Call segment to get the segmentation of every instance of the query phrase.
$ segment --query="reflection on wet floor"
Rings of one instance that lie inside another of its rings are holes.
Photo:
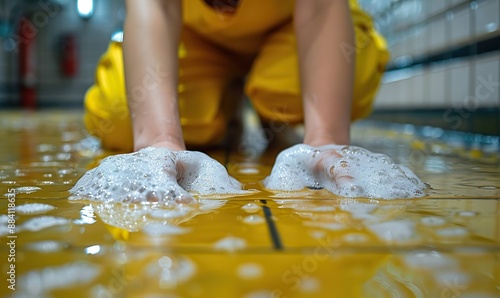
[[[397,162],[408,166],[429,186],[427,198],[408,200],[341,199],[324,190],[307,190],[288,194],[266,192],[259,183],[269,173],[275,157],[273,151],[257,159],[248,159],[238,150],[228,152],[220,149],[209,153],[248,189],[260,189],[258,193],[232,198],[203,198],[200,209],[183,212],[169,212],[146,205],[101,203],[68,200],[68,190],[86,170],[96,165],[104,155],[92,139],[85,139],[79,113],[57,112],[28,114],[2,112],[0,118],[0,194],[1,272],[8,272],[11,264],[15,264],[16,292],[8,289],[7,273],[1,280],[0,296],[9,297],[355,297],[500,297],[500,159],[498,138],[474,135],[453,135],[436,129],[366,122],[357,123],[353,129],[353,143],[373,151],[387,154]],[[14,234],[9,234],[8,198],[15,197],[16,230]],[[10,250],[6,243],[15,238],[15,263],[8,261]]]

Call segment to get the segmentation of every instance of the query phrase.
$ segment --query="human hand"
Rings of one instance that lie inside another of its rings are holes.
[[[117,202],[128,203],[153,204],[168,208],[174,208],[180,205],[188,205],[197,204],[192,194],[202,195],[225,194],[244,194],[240,183],[230,176],[222,165],[207,155],[200,152],[184,151],[174,151],[164,147],[160,148],[148,147],[137,152],[110,156],[104,159],[99,166],[87,172],[70,191],[77,198],[103,202]]]
[[[264,181],[265,187],[271,190],[290,191],[296,191],[307,187],[314,189],[325,188],[336,195],[344,197],[361,197],[391,199],[400,198],[420,197],[425,195],[424,191],[426,187],[411,170],[403,166],[397,165],[386,155],[374,153],[362,148],[353,146],[329,145],[314,147],[308,145],[300,144],[282,151],[278,156],[271,173]]]

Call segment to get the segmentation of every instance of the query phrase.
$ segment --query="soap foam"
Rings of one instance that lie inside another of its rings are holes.
[[[263,268],[257,263],[246,263],[239,265],[236,271],[238,276],[242,279],[248,280],[260,278],[263,274]]]
[[[16,210],[19,214],[28,215],[40,214],[48,212],[57,208],[51,205],[39,203],[27,203],[29,204],[25,204],[17,206]]]
[[[55,267],[47,267],[37,270],[33,270],[20,277],[20,290],[19,297],[45,297],[48,292],[58,289],[68,289],[72,287],[85,285],[90,283],[98,276],[101,271],[101,268],[94,264],[79,262],[75,262]]]
[[[239,250],[245,249],[247,246],[245,239],[237,237],[231,236],[227,236],[217,241],[214,245],[214,249],[216,250],[220,250],[229,252],[233,252]]]
[[[95,201],[106,202],[153,204],[161,207],[174,209],[181,205],[191,205],[197,204],[190,193],[201,195],[228,194],[244,194],[248,192],[241,189],[241,184],[229,176],[225,168],[219,163],[207,155],[200,152],[186,151],[172,151],[166,148],[155,148],[149,147],[134,153],[116,155],[105,158],[99,166],[87,172],[70,191],[75,196],[71,199],[87,199]]]
[[[318,147],[313,147],[302,144],[298,144],[280,153],[270,175],[264,181],[265,187],[271,190],[286,191],[298,191],[306,188],[319,189],[324,188],[338,196],[345,197],[361,197],[387,199],[423,197],[426,186],[412,171],[405,167],[394,163],[388,156],[371,152],[360,147],[350,146],[329,145]]]
[[[179,208],[158,208],[158,206],[147,204],[126,204],[118,202],[98,203],[94,206],[96,212],[101,220],[108,225],[112,226],[132,232],[144,231],[147,234],[154,234],[160,236],[174,233],[168,226],[176,226],[198,215],[208,213],[223,206],[226,201],[218,200],[213,200],[199,199],[195,209],[192,205],[179,205]],[[164,229],[159,225],[165,225]]]
[[[66,218],[50,216],[39,216],[41,217],[37,217],[30,219],[22,224],[21,229],[30,231],[35,232],[48,228],[56,226],[65,225],[69,224],[70,220],[66,219]]]
[[[366,227],[371,231],[378,236],[378,238],[386,242],[393,243],[406,243],[415,241],[419,238],[416,231],[414,223],[410,221],[406,220],[395,220],[393,221],[383,222],[370,225]]]
[[[68,244],[64,242],[51,240],[45,240],[43,241],[33,242],[26,245],[25,248],[35,251],[43,253],[49,253],[58,252],[68,247]]]

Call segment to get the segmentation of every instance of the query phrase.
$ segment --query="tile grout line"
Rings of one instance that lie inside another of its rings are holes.
[[[264,205],[262,207],[270,236],[273,243],[273,248],[276,250],[283,250],[283,245],[278,231],[274,221],[272,218],[272,214],[271,209],[267,206],[267,201],[263,199],[259,201]],[[231,157],[233,146],[232,142],[228,141],[224,147],[224,165],[227,170]],[[234,140],[238,138],[230,138]]]
[[[271,210],[267,205],[267,201],[263,199],[259,201],[263,204],[262,208],[265,216],[266,221],[273,245],[275,250],[283,250],[283,244],[282,244],[280,236],[274,221],[272,218],[272,214]]]

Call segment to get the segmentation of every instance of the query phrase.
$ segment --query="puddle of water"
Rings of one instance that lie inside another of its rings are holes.
[[[16,196],[15,263],[7,261],[11,249],[4,245],[0,248],[1,270],[8,273],[10,264],[16,264],[16,297],[330,297],[334,295],[340,297],[499,297],[500,279],[500,171],[498,160],[491,152],[470,154],[464,147],[459,153],[452,145],[422,143],[411,136],[374,129],[354,129],[356,144],[388,155],[411,168],[421,179],[432,187],[424,199],[393,201],[337,198],[325,190],[306,190],[283,197],[263,191],[246,196],[207,201],[206,206],[196,212],[174,213],[132,204],[99,204],[83,201],[70,201],[68,190],[86,170],[96,165],[103,155],[92,140],[85,140],[79,113],[43,113],[30,115],[1,112],[0,136],[4,141],[0,149],[0,238],[10,240],[8,197]],[[260,182],[270,171],[274,157],[266,156],[259,161],[242,161],[241,157],[232,155],[227,166],[229,173],[243,183],[246,189],[262,189]],[[7,283],[1,283],[0,296],[12,296]],[[224,161],[224,152],[214,152],[215,159]]]

